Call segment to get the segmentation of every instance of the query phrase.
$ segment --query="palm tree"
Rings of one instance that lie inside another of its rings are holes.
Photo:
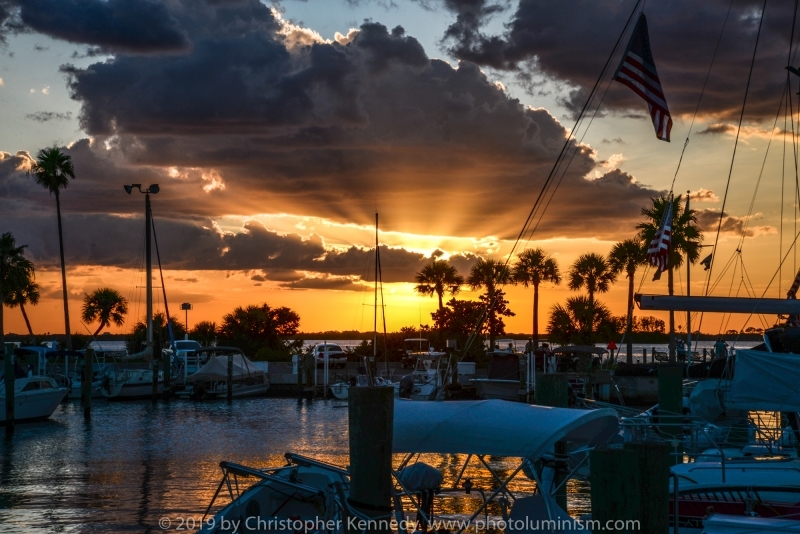
[[[576,291],[584,288],[588,291],[589,316],[593,318],[594,308],[594,296],[596,292],[604,293],[608,291],[611,283],[616,279],[616,275],[604,257],[596,253],[588,253],[580,256],[571,266],[569,274],[569,288]],[[589,344],[593,343],[591,327],[595,322],[591,319],[585,322],[589,330],[586,337]]]
[[[32,342],[34,341],[34,336],[29,319],[24,307],[25,304],[37,305],[40,297],[39,290],[39,286],[33,279],[33,272],[30,277],[23,286],[15,288],[10,294],[6,295],[5,304],[11,308],[19,306],[24,319]]]
[[[216,342],[217,330],[217,326],[215,322],[207,321],[201,321],[196,323],[193,329],[189,333],[190,337],[199,343],[204,346],[211,346]]]
[[[29,169],[28,174],[35,176],[35,182],[55,195],[57,210],[58,228],[60,251],[66,337],[66,350],[72,350],[72,346],[69,317],[67,288],[60,203],[60,189],[67,187],[70,178],[75,179],[74,168],[70,156],[63,154],[57,146],[40,150],[37,155],[37,160]]]
[[[34,267],[32,262],[24,257],[24,251],[27,246],[16,246],[15,239],[11,233],[4,233],[0,238],[0,347],[4,347],[4,326],[3,317],[4,305],[9,295],[28,284],[34,276]]]
[[[520,253],[512,272],[512,277],[514,281],[522,283],[526,288],[530,285],[534,287],[533,310],[533,339],[535,343],[538,339],[538,314],[539,286],[541,282],[551,282],[557,285],[561,283],[561,277],[557,262],[540,248],[527,249]]]
[[[457,273],[457,269],[449,264],[444,260],[438,260],[434,258],[430,263],[423,267],[421,271],[416,274],[415,278],[416,284],[415,291],[423,295],[429,296],[438,295],[438,309],[440,313],[443,308],[443,296],[446,291],[454,296],[458,293],[464,283],[464,277]]]
[[[632,336],[633,301],[634,289],[634,275],[637,268],[647,263],[646,258],[646,250],[642,242],[638,239],[629,239],[615,244],[609,255],[609,262],[613,271],[617,273],[625,272],[628,279],[627,322],[626,327],[627,363],[632,365],[633,361]]]
[[[685,211],[681,202],[682,197],[679,195],[672,200],[672,218],[670,247],[668,263],[668,295],[674,295],[674,283],[673,270],[682,266],[685,256],[692,263],[696,263],[699,257],[702,234],[697,224],[696,211],[691,209]],[[642,208],[642,214],[647,219],[638,225],[639,236],[644,243],[649,244],[654,238],[670,200],[665,197],[652,198],[652,207]],[[669,312],[669,362],[676,362],[674,331],[674,310]]]
[[[127,299],[114,289],[108,288],[99,288],[91,294],[85,294],[82,312],[82,320],[87,324],[97,321],[101,322],[98,328],[92,336],[97,336],[102,329],[113,323],[118,326],[124,325],[125,316],[128,312],[128,304]]]
[[[484,300],[488,307],[489,321],[489,332],[490,350],[494,350],[495,335],[498,323],[496,306],[498,294],[500,290],[498,286],[508,283],[511,279],[509,270],[506,264],[500,261],[490,259],[488,260],[481,258],[472,268],[466,282],[470,286],[472,290],[485,289]]]
[[[566,305],[554,304],[551,309],[551,314],[548,326],[550,340],[560,344],[591,344],[586,332],[602,331],[613,336],[615,326],[609,309],[600,302],[589,302],[589,298],[584,296],[568,297]]]

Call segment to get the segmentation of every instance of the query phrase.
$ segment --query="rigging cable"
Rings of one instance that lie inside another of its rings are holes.
[[[723,219],[724,211],[726,205],[738,143],[751,80],[763,22],[766,4],[766,0],[764,0],[760,16],[758,30],[751,60],[743,102],[740,114],[731,162],[720,214],[716,236],[713,251],[716,252]],[[714,260],[713,255],[710,264],[708,277],[706,285],[706,297],[708,294],[708,287],[713,272]]]
[[[541,206],[542,201],[554,178],[568,148],[574,137],[576,132],[597,92],[599,86],[615,54],[637,11],[642,0],[637,0],[604,65],[582,108],[553,165],[514,243],[503,265],[501,277],[505,276],[508,271],[508,265],[518,245],[523,239],[536,213]],[[464,351],[468,350],[477,336],[489,310],[495,305],[492,300],[483,310],[470,337],[466,343]]]

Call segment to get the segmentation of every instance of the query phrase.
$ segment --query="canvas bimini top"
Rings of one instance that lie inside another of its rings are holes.
[[[538,458],[547,453],[551,453],[556,442],[564,440],[592,447],[607,443],[618,430],[618,416],[613,409],[584,410],[546,407],[494,399],[478,401],[436,402],[395,401],[393,433],[393,453],[430,453],[490,455],[529,458]]]
[[[793,412],[800,411],[800,355],[767,352],[754,350],[736,349],[735,369],[730,391],[725,404],[727,408],[755,411],[770,411]]]

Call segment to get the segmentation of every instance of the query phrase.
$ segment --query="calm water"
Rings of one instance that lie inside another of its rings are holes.
[[[90,423],[84,423],[82,409],[77,402],[61,405],[49,421],[19,425],[10,439],[0,428],[0,533],[162,532],[158,520],[167,516],[175,527],[180,518],[194,517],[199,520],[209,503],[222,475],[218,463],[227,460],[255,466],[283,465],[283,452],[292,451],[342,465],[348,464],[347,410],[345,402],[329,400],[298,403],[297,399],[266,399],[239,400],[230,405],[224,402],[200,403],[173,401],[154,405],[147,401],[120,403],[96,402]],[[421,459],[444,472],[446,483],[454,481],[463,457],[447,455],[426,455]],[[572,514],[589,510],[585,484],[570,484]],[[480,501],[460,499],[442,504],[438,512],[471,513]],[[489,474],[476,466],[465,473],[481,488],[496,487]],[[489,458],[490,464],[502,474],[509,474],[517,465],[516,459]],[[520,475],[510,489],[526,493],[534,490],[534,484]]]

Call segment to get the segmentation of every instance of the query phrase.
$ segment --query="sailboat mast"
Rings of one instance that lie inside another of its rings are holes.
[[[152,231],[151,226],[151,209],[149,193],[146,193],[146,229],[146,237],[145,241],[146,245],[146,249],[145,253],[146,259],[146,309],[147,319],[146,342],[147,347],[153,347],[153,298],[152,293],[153,289],[152,280],[151,240]]]
[[[378,246],[378,214],[376,211],[375,218],[375,268],[374,291],[374,328],[373,353],[373,357],[377,358],[377,311],[378,289],[378,253],[379,255]]]

